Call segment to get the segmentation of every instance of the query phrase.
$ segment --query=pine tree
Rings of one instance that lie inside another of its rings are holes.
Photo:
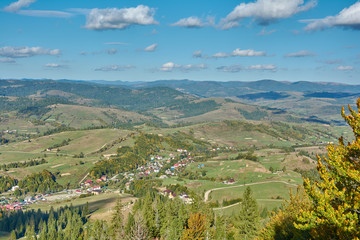
[[[194,213],[196,214],[191,214],[189,219],[188,220],[187,228],[185,229],[184,229],[183,233],[182,240],[201,240],[205,239],[206,235],[206,220],[205,215],[198,213]]]
[[[330,143],[327,148],[327,157],[322,158],[318,156],[317,168],[321,178],[319,182],[311,184],[309,179],[304,179],[304,187],[312,203],[312,208],[309,210],[304,210],[298,219],[301,223],[296,226],[301,229],[310,229],[311,233],[314,238],[320,238],[355,239],[359,239],[360,233],[360,142],[360,97],[357,101],[357,112],[349,106],[350,115],[346,115],[343,107],[341,112],[342,116],[352,129],[355,139],[353,142],[345,144],[344,139],[340,137],[338,147]]]
[[[149,233],[148,229],[146,225],[146,222],[144,218],[142,213],[139,211],[137,212],[136,213],[134,219],[135,219],[135,223],[131,229],[130,238],[130,239],[135,240],[145,240],[149,239]]]
[[[255,198],[253,197],[252,192],[250,187],[248,186],[245,191],[243,195],[243,201],[241,202],[240,209],[239,213],[234,222],[236,229],[237,234],[236,234],[239,239],[253,239],[256,237],[259,227],[259,217],[258,206]]]
[[[115,211],[112,216],[111,227],[112,237],[115,239],[122,239],[124,236],[123,218],[122,211],[122,205],[120,199],[119,199],[115,207]]]

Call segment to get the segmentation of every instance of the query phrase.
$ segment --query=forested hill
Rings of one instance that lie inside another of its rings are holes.
[[[53,81],[49,80],[41,81],[25,80],[27,81],[13,80],[0,80],[0,96],[31,97],[40,97],[57,96],[74,102],[87,103],[93,106],[112,106],[124,108],[130,110],[138,110],[142,111],[151,108],[155,108],[176,105],[183,103],[186,103],[195,98],[167,87],[158,87],[139,89],[134,90],[122,87],[108,86],[78,82],[62,81]]]
[[[287,92],[287,91],[294,92],[341,92],[360,93],[360,85],[351,85],[334,83],[312,82],[305,81],[293,82],[287,82],[271,80],[265,79],[267,80],[251,81],[231,81],[227,82],[211,81],[176,80],[161,80],[150,82],[133,82],[135,83],[119,81],[93,81],[91,82],[109,85],[120,85],[135,88],[158,87],[160,86],[165,87],[169,87],[175,89],[179,89],[187,93],[203,97],[230,97],[244,94],[262,92],[280,91]]]

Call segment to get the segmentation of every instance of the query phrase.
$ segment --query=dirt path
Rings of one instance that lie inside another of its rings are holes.
[[[86,179],[86,178],[89,174],[88,172],[84,177],[84,178],[80,180],[79,185],[81,184],[84,179]]]
[[[229,208],[240,204],[242,202],[239,202],[237,203],[223,207],[213,208],[213,210],[219,210]],[[285,201],[282,199],[255,199],[258,201]]]
[[[58,164],[53,166],[52,166],[49,168],[54,168],[59,167],[64,165],[66,164]]]
[[[252,183],[241,185],[240,185],[225,187],[211,189],[206,191],[204,195],[204,202],[207,202],[210,194],[213,191],[225,189],[230,188],[234,188],[248,186],[256,185],[260,184],[275,183],[283,183],[288,185],[297,186],[298,186],[297,184],[293,184],[283,181],[269,181],[265,182],[260,182]]]

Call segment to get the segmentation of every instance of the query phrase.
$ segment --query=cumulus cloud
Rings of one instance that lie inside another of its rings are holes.
[[[336,27],[350,28],[351,29],[360,30],[360,1],[359,1],[347,8],[345,8],[339,13],[335,16],[328,16],[322,19],[317,19],[303,20],[300,22],[304,22],[309,24],[305,27],[305,30],[310,31],[323,30],[327,28]]]
[[[44,67],[48,69],[55,69],[66,68],[67,66],[62,64],[52,63],[47,63],[49,64],[45,64]]]
[[[19,0],[17,1],[12,3],[8,6],[4,8],[4,11],[11,12],[16,12],[20,10],[20,9],[24,7],[28,7],[28,6],[36,1],[37,0]]]
[[[3,63],[14,63],[17,61],[13,58],[12,58],[6,57],[8,58],[0,58],[0,62]]]
[[[134,8],[124,8],[120,9],[114,8],[98,9],[96,8],[91,10],[87,17],[85,28],[93,30],[123,29],[128,27],[132,25],[148,25],[159,24],[154,18],[155,10],[144,5],[140,5]]]
[[[246,56],[250,57],[257,56],[265,56],[268,54],[264,51],[256,51],[252,49],[246,49],[242,50],[239,48],[238,48],[233,51],[229,53],[219,52],[211,56],[210,58],[222,58],[240,56]]]
[[[155,44],[153,44],[145,48],[144,51],[148,52],[152,52],[155,51],[158,45],[156,42]]]
[[[159,71],[170,72],[174,70],[178,70],[186,72],[189,71],[195,70],[206,69],[207,68],[206,64],[188,64],[186,65],[176,64],[172,62],[168,62],[164,64],[158,69]]]
[[[252,49],[241,50],[238,48],[239,49],[235,49],[231,54],[231,56],[265,56],[266,54],[266,52],[262,51],[256,51]]]
[[[95,71],[102,71],[106,72],[113,71],[122,71],[134,68],[136,68],[136,66],[130,65],[108,65],[110,66],[106,66],[100,67],[95,69]]]
[[[191,17],[181,19],[175,23],[171,24],[171,26],[183,27],[188,28],[199,28],[207,26],[215,26],[215,19],[212,17],[208,16],[206,19],[206,21],[195,16],[191,16]]]
[[[355,68],[352,66],[340,66],[335,69],[339,70],[352,70]]]
[[[45,49],[41,47],[13,47],[8,46],[0,48],[0,56],[12,58],[17,58],[30,57],[38,55],[51,55],[55,56],[60,55],[60,50],[58,49]]]
[[[261,25],[267,25],[279,19],[288,18],[300,12],[306,11],[316,6],[317,2],[314,0],[304,3],[304,0],[259,0],[249,3],[242,3],[234,8],[234,10],[228,14],[225,18],[221,20],[220,25],[223,29],[227,29],[239,26],[239,21],[245,18],[252,18],[256,21]]]
[[[289,54],[284,55],[284,57],[303,57],[316,56],[316,54],[307,50],[302,50],[297,52],[291,53],[287,53]]]

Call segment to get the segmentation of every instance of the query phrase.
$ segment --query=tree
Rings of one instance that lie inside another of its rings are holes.
[[[259,215],[258,206],[255,198],[253,197],[252,192],[250,187],[248,186],[245,191],[243,195],[243,201],[241,202],[239,214],[235,219],[234,224],[236,228],[236,234],[238,239],[252,239],[256,237],[259,227]]]
[[[148,229],[146,225],[146,222],[143,216],[143,214],[140,211],[136,212],[134,219],[136,221],[131,230],[130,237],[131,240],[145,240],[149,239],[149,233]]]
[[[296,228],[294,223],[296,222],[299,215],[300,209],[310,209],[310,202],[305,193],[299,186],[295,195],[290,192],[290,200],[284,202],[280,210],[273,212],[270,221],[266,225],[260,232],[259,235],[258,240],[272,240],[276,239],[289,240],[302,240],[311,239],[311,237],[308,230],[301,230]]]
[[[205,215],[198,213],[193,213],[195,214],[191,214],[189,219],[188,220],[188,225],[186,229],[184,229],[183,234],[182,240],[201,240],[205,239],[206,234],[206,220]]]
[[[346,115],[343,106],[341,112],[342,116],[352,129],[355,140],[346,144],[341,136],[339,139],[339,146],[329,144],[327,148],[327,157],[322,158],[318,156],[317,168],[320,175],[320,181],[311,184],[309,179],[304,179],[304,188],[312,203],[311,209],[302,211],[301,216],[297,219],[301,222],[296,225],[299,229],[310,229],[313,238],[324,238],[329,239],[333,238],[342,239],[359,239],[360,233],[360,137],[360,97],[357,101],[357,112],[348,106],[351,115]]]
[[[121,201],[119,198],[115,207],[115,211],[112,217],[111,225],[111,229],[112,235],[114,238],[115,239],[122,239],[124,236],[123,218],[122,211],[122,206]]]

